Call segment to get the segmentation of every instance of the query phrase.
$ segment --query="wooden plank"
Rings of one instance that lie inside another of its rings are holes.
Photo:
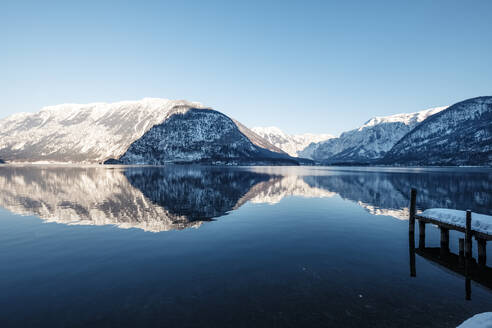
[[[472,235],[475,236],[476,239],[491,240],[492,240],[492,235],[487,234],[480,232],[472,230]]]
[[[443,227],[449,230],[457,231],[461,232],[466,233],[466,227],[457,226],[442,222],[441,221],[430,218],[424,217],[419,215],[415,215],[416,220],[435,225],[439,227]],[[487,234],[479,231],[471,230],[471,235],[478,239],[491,240],[492,240],[492,235]]]
[[[470,258],[472,257],[472,236],[471,221],[472,219],[470,210],[466,210],[466,220],[465,241],[465,258],[469,259]]]
[[[419,248],[425,248],[425,231],[426,223],[420,220],[419,221]]]
[[[420,221],[422,221],[426,223],[428,223],[441,227],[441,226],[448,229],[448,230],[452,230],[459,231],[464,233],[465,232],[465,228],[459,226],[453,225],[446,223],[430,218],[424,217],[417,215],[416,214],[415,218]]]
[[[459,257],[464,257],[464,238],[459,238]]]
[[[460,267],[464,267],[465,263],[464,250],[464,238],[459,238],[459,265]]]
[[[414,233],[409,233],[409,249],[410,269],[410,276],[412,277],[416,277],[416,263],[415,246],[415,242]]]
[[[415,188],[412,188],[411,191],[410,203],[409,216],[409,233],[414,233],[415,228],[415,224],[416,204],[416,198],[417,192]]]
[[[478,263],[481,265],[485,265],[486,263],[486,240],[482,239],[477,239],[478,253]]]
[[[443,228],[445,227],[440,227],[441,237],[440,243],[441,249],[444,252],[449,252],[449,229]]]

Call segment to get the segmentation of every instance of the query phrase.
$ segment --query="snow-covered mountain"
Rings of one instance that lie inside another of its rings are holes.
[[[435,115],[426,120],[398,141],[385,157],[384,161],[389,164],[432,165],[492,165],[492,96],[469,99],[458,103]]]
[[[291,135],[285,133],[280,129],[276,127],[253,127],[251,130],[262,137],[270,143],[279,148],[291,156],[295,157],[299,157],[299,153],[312,143],[316,143],[330,139],[335,137],[333,135],[327,134],[314,134],[310,133]]]
[[[276,148],[267,149],[252,143],[254,142],[245,135],[253,132],[243,133],[236,123],[226,115],[210,109],[188,108],[184,111],[177,109],[171,110],[169,118],[160,124],[153,126],[147,133],[130,145],[126,152],[117,161],[124,164],[161,164],[171,162],[184,162],[233,163],[242,164],[251,162],[260,163],[264,160],[290,160],[289,156],[284,153],[275,152]],[[267,144],[262,139],[262,144]]]
[[[447,106],[424,110],[419,112],[404,114],[399,114],[383,117],[375,117],[371,119],[359,128],[349,131],[343,133],[337,138],[330,139],[326,141],[310,145],[305,150],[300,152],[301,157],[311,158],[317,161],[328,163],[370,162],[381,158],[406,134],[427,118],[447,108]]]
[[[15,114],[0,121],[0,157],[8,162],[51,162],[100,163],[108,160],[130,164],[161,164],[167,162],[210,161],[234,162],[281,161],[296,164],[289,156],[248,129],[220,112],[206,108],[202,104],[180,100],[175,101],[166,99],[146,98],[139,101],[127,101],[115,103],[69,104],[46,107],[36,113],[27,113]]]

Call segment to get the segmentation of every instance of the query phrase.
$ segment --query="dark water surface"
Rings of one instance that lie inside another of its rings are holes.
[[[446,169],[279,167],[217,168],[179,166],[159,167],[86,167],[0,166],[0,327],[348,327],[453,327],[474,314],[492,310],[492,291],[473,281],[471,301],[465,300],[465,277],[416,254],[416,277],[410,277],[408,221],[409,190],[412,186],[418,190],[417,203],[419,208],[440,207],[467,209],[492,216],[492,170],[472,168]],[[439,247],[439,229],[427,226],[427,246]],[[456,254],[460,233],[451,232],[451,251]],[[489,242],[487,266],[492,266],[492,248]]]

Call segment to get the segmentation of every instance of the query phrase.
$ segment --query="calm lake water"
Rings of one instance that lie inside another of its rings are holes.
[[[492,216],[492,170],[473,168],[393,168],[263,167],[236,168],[183,166],[153,167],[80,167],[0,166],[0,327],[383,327],[453,327],[474,314],[492,310],[492,291],[473,281],[471,300],[465,300],[465,277],[416,254],[416,277],[411,277],[408,226],[409,188],[416,187],[418,208],[440,207],[466,209]],[[427,226],[427,246],[439,247],[439,229]],[[450,251],[457,253],[459,233],[451,232]],[[489,242],[487,266],[492,266],[492,246]]]

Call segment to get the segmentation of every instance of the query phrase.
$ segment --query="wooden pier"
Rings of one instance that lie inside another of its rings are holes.
[[[492,290],[492,268],[486,266],[486,245],[487,241],[492,240],[492,235],[472,229],[472,211],[466,210],[466,224],[463,226],[443,222],[436,218],[432,218],[416,214],[416,201],[417,191],[411,188],[409,219],[409,240],[410,262],[410,276],[416,277],[415,254],[417,254],[428,260],[438,264],[453,272],[461,275],[465,277],[465,281],[466,299],[471,299],[471,282],[472,280]],[[431,224],[437,226],[440,230],[440,247],[426,247],[426,224]],[[464,233],[464,238],[459,238],[459,254],[454,254],[450,252],[449,241],[449,234],[450,230],[457,231]],[[472,256],[472,236],[477,240],[477,262]],[[419,230],[419,238],[418,249],[415,248],[415,221],[418,220]]]

